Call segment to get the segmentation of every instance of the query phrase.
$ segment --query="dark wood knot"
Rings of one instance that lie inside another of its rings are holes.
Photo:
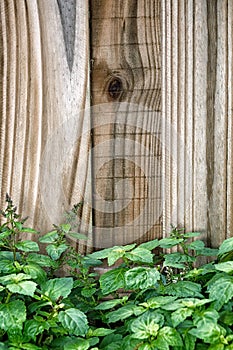
[[[123,83],[121,79],[117,77],[115,77],[111,79],[108,85],[108,86],[107,90],[110,97],[115,100],[119,99],[123,91]]]

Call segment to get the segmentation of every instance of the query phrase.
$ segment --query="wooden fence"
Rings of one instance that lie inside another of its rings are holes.
[[[216,247],[224,238],[232,235],[233,214],[232,70],[233,4],[231,0],[5,0],[0,0],[0,52],[1,56],[0,93],[1,114],[0,125],[0,161],[1,207],[4,206],[5,192],[10,193],[23,216],[29,215],[29,224],[42,231],[50,229],[52,224],[64,221],[64,213],[82,200],[83,205],[77,216],[78,229],[88,235],[88,244],[79,244],[78,249],[83,252],[98,248],[135,241],[144,241],[167,234],[170,224],[185,226],[189,230],[201,230],[208,244]]]

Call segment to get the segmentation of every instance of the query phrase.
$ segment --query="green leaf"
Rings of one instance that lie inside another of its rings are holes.
[[[115,330],[108,329],[104,328],[99,328],[95,329],[92,333],[92,336],[100,337],[101,336],[105,336],[109,334],[111,334],[115,332]]]
[[[32,320],[26,320],[25,324],[24,325],[24,334],[23,332],[24,337],[28,338],[28,340],[33,339],[35,342],[36,340],[37,335],[43,333],[43,332],[45,329],[42,322],[40,322],[34,319],[30,319]]]
[[[49,244],[46,248],[46,250],[49,256],[54,260],[56,260],[60,258],[63,252],[64,252],[68,249],[68,245],[64,244],[55,245],[57,244]]]
[[[30,263],[35,263],[43,267],[54,267],[55,263],[54,262],[49,256],[40,254],[32,253],[30,253],[27,257],[27,262]]]
[[[188,248],[192,250],[203,250],[201,249],[205,248],[205,243],[202,241],[200,240],[196,240],[186,246],[188,247]]]
[[[80,233],[72,232],[70,232],[66,235],[69,237],[71,237],[78,240],[86,240],[89,238],[85,235]]]
[[[217,279],[212,283],[209,284],[207,290],[209,293],[209,298],[215,301],[214,305],[217,310],[218,310],[225,304],[233,297],[233,277],[231,276],[225,275]]]
[[[220,313],[220,321],[225,324],[231,326],[233,325],[233,315],[232,311],[229,311],[227,310]]]
[[[197,339],[196,337],[186,332],[183,337],[184,345],[184,349],[189,350],[195,350],[196,339]]]
[[[132,245],[120,246],[116,246],[109,248],[104,249],[99,251],[97,251],[93,253],[87,256],[95,259],[103,259],[107,258],[109,254],[111,251],[121,249],[125,251],[125,252],[130,250],[134,248],[137,245],[135,244],[130,244]]]
[[[39,247],[37,243],[30,240],[24,240],[26,241],[22,241],[15,244],[16,248],[22,251],[26,252],[30,252],[35,251],[35,252],[39,251]]]
[[[122,268],[116,268],[116,269],[108,271],[102,275],[101,274],[100,281],[100,287],[102,291],[103,294],[106,295],[112,293],[112,292],[125,287],[125,281],[124,276],[126,269]]]
[[[156,283],[160,280],[160,274],[155,268],[141,267],[136,267],[129,270],[125,273],[125,276],[126,288],[133,289],[146,289],[151,287],[155,287]]]
[[[107,317],[108,323],[114,323],[120,320],[122,321],[123,320],[133,315],[137,315],[145,311],[144,310],[144,309],[133,304],[128,304],[116,310],[110,312],[106,315]]]
[[[14,262],[9,260],[0,260],[0,272],[3,274],[11,274],[15,272],[17,272],[17,268],[15,266]]]
[[[116,306],[122,304],[123,300],[124,299],[112,299],[114,300],[110,300],[102,302],[94,308],[96,309],[94,310],[108,310],[115,307]]]
[[[81,350],[88,350],[90,345],[89,340],[80,338],[75,338],[77,339],[73,339],[65,344],[64,349],[65,350],[72,350],[76,349]]]
[[[184,233],[183,236],[185,238],[191,238],[196,237],[201,235],[201,233],[199,232],[186,232],[188,233]]]
[[[140,248],[138,247],[129,252],[125,253],[125,257],[130,260],[135,262],[148,263],[150,264],[153,263],[153,255],[149,250],[142,248]]]
[[[133,338],[131,335],[128,335],[123,338],[122,349],[127,350],[138,349],[138,346],[141,341],[141,340]]]
[[[39,231],[36,230],[31,228],[25,227],[24,226],[21,230],[22,233],[26,233],[39,234]]]
[[[147,339],[151,337],[156,337],[158,333],[159,328],[163,325],[164,321],[164,319],[163,315],[156,312],[153,312],[147,311],[132,322],[130,328],[133,333],[132,337],[136,338],[137,339]]]
[[[13,284],[9,284],[5,287],[12,293],[16,293],[24,295],[33,296],[35,292],[37,284],[35,282],[31,281],[20,281],[20,282]]]
[[[173,347],[175,346],[184,348],[183,347],[183,342],[181,337],[177,330],[168,326],[166,326],[159,330],[159,331],[157,339],[155,343],[158,347],[158,349],[162,349],[165,343]]]
[[[59,236],[58,235],[57,230],[56,230],[49,232],[38,239],[42,243],[47,243],[47,244],[51,243],[55,243],[57,240]]]
[[[15,300],[6,304],[0,304],[0,328],[6,331],[22,330],[23,324],[25,322],[26,318],[26,308],[24,302],[20,300]]]
[[[140,244],[138,247],[139,248],[141,248],[146,249],[151,251],[152,250],[159,246],[159,244],[160,244],[158,239],[156,239],[154,240]]]
[[[122,350],[122,335],[118,334],[111,334],[106,336],[105,336],[101,342],[100,347],[100,349],[107,350]]]
[[[232,251],[233,249],[233,237],[229,238],[223,241],[224,242],[220,245],[219,250],[219,254],[220,256],[224,254]]]
[[[88,323],[86,315],[81,311],[77,309],[73,308],[63,311],[59,312],[58,318],[64,328],[67,329],[70,335],[83,336],[85,336],[88,330]]]
[[[186,267],[185,263],[193,263],[195,260],[195,258],[191,256],[183,254],[179,252],[173,252],[175,253],[167,254],[165,256],[164,266],[168,266],[176,268],[184,268]]]
[[[219,343],[219,340],[226,335],[226,330],[222,327],[217,324],[208,322],[205,326],[202,326],[200,325],[196,328],[194,328],[189,331],[189,333],[196,337],[200,339],[203,339],[204,342],[213,344],[215,343]]]
[[[23,273],[18,273],[20,274],[12,274],[0,277],[0,283],[4,285],[11,284],[16,284],[22,281],[26,280],[30,280],[31,278],[31,276]]]
[[[173,283],[168,285],[164,287],[164,294],[173,295],[173,296],[182,297],[198,297],[203,298],[203,295],[200,293],[202,288],[201,289],[201,285],[190,281],[178,281],[177,283]]]
[[[71,228],[71,225],[69,224],[61,224],[59,228],[66,234],[68,234]]]
[[[61,296],[65,298],[70,294],[73,287],[73,278],[69,277],[65,277],[63,278],[57,278],[49,280],[43,284],[41,290],[43,294],[49,297],[52,301],[56,301]]]
[[[114,249],[108,254],[108,265],[110,266],[114,264],[118,259],[122,258],[125,254],[125,250],[121,247],[118,247]]]
[[[159,241],[159,245],[161,248],[168,249],[179,244],[180,243],[184,241],[183,239],[168,238],[164,238]]]
[[[204,247],[206,248],[201,249],[203,250],[197,251],[197,255],[202,256],[217,256],[219,251],[218,249],[208,248]]]
[[[173,327],[176,327],[181,323],[188,317],[191,316],[194,310],[193,310],[189,308],[181,308],[179,309],[178,309],[174,312],[171,315],[171,316]]]
[[[31,276],[32,279],[41,284],[42,283],[46,281],[47,277],[46,273],[39,265],[31,263],[29,263],[23,267],[23,271],[27,274]]]
[[[233,271],[233,261],[225,261],[227,262],[223,262],[221,263],[215,264],[215,268],[220,271],[222,271],[228,273],[232,273]]]
[[[159,308],[167,304],[173,303],[176,298],[177,297],[167,296],[157,296],[159,297],[155,297],[149,298],[146,302],[139,304],[146,307],[147,308],[149,308],[154,309]]]

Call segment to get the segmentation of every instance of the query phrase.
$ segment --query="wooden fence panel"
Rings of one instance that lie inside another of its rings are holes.
[[[25,0],[4,0],[0,1],[1,40],[0,44],[1,60],[0,89],[1,93],[0,150],[1,207],[4,206],[5,192],[11,193],[15,203],[19,203],[18,210],[29,217],[28,223],[43,231],[64,220],[63,214],[71,205],[80,201],[85,193],[91,190],[91,173],[89,149],[90,145],[90,117],[88,113],[89,104],[89,40],[88,1]],[[92,246],[91,235],[91,203],[83,207],[81,230],[90,233],[90,241],[88,245]]]
[[[162,103],[164,142],[163,172],[165,189],[164,212],[164,229],[168,229],[170,223],[183,225],[189,230],[203,230],[203,239],[214,246],[218,246],[223,239],[232,235],[232,206],[233,202],[232,189],[232,51],[232,14],[233,6],[232,1],[222,0],[209,1],[197,0],[184,1],[162,0],[162,7],[162,88]]]

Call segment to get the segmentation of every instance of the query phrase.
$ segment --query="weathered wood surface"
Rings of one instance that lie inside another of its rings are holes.
[[[1,110],[0,131],[0,170],[1,192],[1,207],[5,206],[4,199],[7,191],[18,205],[18,210],[25,215],[29,215],[28,225],[32,225],[42,231],[51,228],[53,223],[57,224],[64,221],[63,212],[82,199],[84,194],[90,190],[91,178],[90,156],[88,151],[90,147],[90,117],[88,113],[89,103],[89,56],[88,1],[37,0],[0,0],[0,26],[1,30],[0,43],[1,66],[0,81],[0,106]],[[90,241],[88,245],[92,246],[91,235],[91,203],[83,206],[82,215],[81,230],[90,233]],[[88,112],[82,114],[83,109]]]
[[[194,0],[184,1],[162,0],[162,104],[164,141],[163,154],[163,174],[165,190],[164,211],[164,229],[168,229],[170,223],[183,225],[189,230],[203,230],[203,239],[213,246],[218,246],[224,239],[233,235],[233,197],[232,187],[233,183],[232,132],[232,54],[233,2],[229,0],[216,0],[212,1]]]
[[[159,236],[161,232],[161,146],[160,138],[161,128],[161,85],[160,20],[160,1],[134,0],[119,1],[91,0],[90,4],[91,14],[91,50],[92,54],[91,91],[91,103],[100,107],[92,109],[93,143],[93,178],[95,193],[94,239],[95,247],[103,247],[151,239]]]

